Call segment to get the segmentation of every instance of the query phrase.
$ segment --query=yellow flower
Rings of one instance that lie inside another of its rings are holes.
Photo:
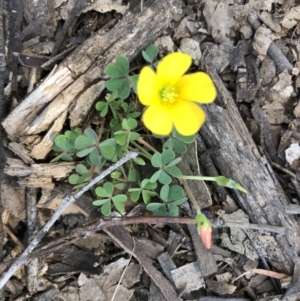
[[[200,128],[205,120],[205,113],[197,103],[209,103],[213,102],[216,96],[216,89],[210,77],[205,72],[197,72],[192,74],[184,75],[191,65],[192,61],[190,56],[183,53],[176,52],[167,55],[158,65],[156,74],[150,67],[144,67],[141,71],[137,85],[137,92],[140,102],[147,107],[142,118],[145,126],[155,134],[162,135],[167,135],[171,133],[173,125],[181,135],[188,136],[195,134]]]

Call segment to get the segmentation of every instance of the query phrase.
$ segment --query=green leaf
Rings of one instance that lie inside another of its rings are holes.
[[[105,183],[104,183],[103,187],[108,194],[111,195],[113,194],[114,188],[113,184],[111,182],[107,182]]]
[[[89,147],[80,151],[79,151],[76,153],[77,157],[81,158],[86,156],[92,152],[92,151],[96,149],[96,147],[94,146],[90,147]]]
[[[111,193],[110,195],[103,187],[98,187],[95,189],[95,193],[100,197],[104,197],[108,198],[106,197],[111,197]]]
[[[119,131],[114,133],[116,142],[120,145],[122,146],[126,145],[127,141],[127,139],[128,133],[123,131]]]
[[[73,161],[73,159],[69,154],[63,153],[61,155],[61,159],[64,161],[70,161],[68,162]]]
[[[112,199],[112,200],[114,204],[114,205],[119,212],[124,212],[125,210],[124,204],[123,203],[127,200],[127,196],[123,194],[121,194],[114,196]]]
[[[116,189],[121,190],[125,189],[126,187],[126,183],[125,183],[121,181],[117,181],[119,182],[114,182],[113,184]]]
[[[142,51],[142,55],[147,62],[152,63],[156,57],[158,53],[158,48],[154,45],[152,44],[148,46],[145,50],[146,51]]]
[[[160,183],[164,185],[169,184],[172,182],[172,179],[165,171],[161,170],[161,172],[159,176],[159,179],[158,179]]]
[[[129,189],[130,194],[130,198],[132,202],[134,202],[138,201],[140,197],[141,191],[139,188],[136,188],[136,190],[132,189]]]
[[[179,134],[175,127],[174,126],[172,133],[173,136],[182,142],[187,143],[185,144],[189,144],[195,141],[196,135],[186,136],[182,136],[184,135]]]
[[[116,63],[118,66],[122,71],[124,76],[127,76],[129,72],[129,63],[128,59],[124,56],[117,56],[116,59]]]
[[[123,99],[127,99],[130,93],[130,82],[128,80],[124,80],[126,81],[123,81],[119,89],[118,88],[118,92],[119,98]]]
[[[137,84],[139,76],[138,74],[136,75],[130,76],[130,82],[131,86],[136,94],[137,94]]]
[[[100,113],[100,117],[105,117],[108,113],[109,106],[107,104]]]
[[[130,132],[129,135],[129,141],[134,141],[139,139],[140,138],[140,134],[134,132]]]
[[[161,168],[163,166],[162,161],[162,155],[160,153],[156,152],[157,153],[154,153],[151,159],[151,163],[153,167]]]
[[[105,98],[107,101],[107,102],[111,102],[116,99],[118,98],[118,93],[117,91],[113,91],[111,94],[107,94]]]
[[[82,164],[77,164],[76,167],[76,169],[75,169],[78,174],[83,175],[88,175],[89,173],[88,169]]]
[[[84,133],[86,136],[94,141],[94,143],[96,143],[98,139],[97,135],[93,129],[92,128],[88,128],[86,129],[85,129]]]
[[[119,90],[122,85],[124,81],[127,82],[127,79],[121,78],[113,78],[109,79],[106,83],[106,88],[110,91],[115,91]]]
[[[83,136],[85,135],[81,135],[77,137],[75,141],[75,145],[76,149],[77,149],[81,150],[89,147],[94,145],[95,143],[93,139],[89,137]]]
[[[156,210],[161,207],[164,207],[165,205],[161,203],[151,203],[147,205],[146,208],[147,210],[151,211]]]
[[[133,160],[137,165],[144,166],[146,164],[144,159],[143,159],[140,157],[135,157],[137,158],[133,158]]]
[[[131,118],[127,119],[123,119],[122,124],[123,129],[129,131],[130,131],[135,128],[137,127],[137,121],[135,119]]]
[[[147,189],[155,189],[157,188],[157,184],[155,181],[154,183],[150,182],[150,179],[144,179],[141,184],[141,187]]]
[[[177,178],[181,178],[182,177],[182,173],[180,169],[176,166],[172,166],[168,167],[165,167],[164,170],[173,177]]]
[[[79,176],[80,175],[75,174],[71,174],[73,175],[70,175],[68,179],[69,183],[73,185],[78,184]]]
[[[70,146],[67,140],[67,137],[63,135],[58,135],[57,137],[56,135],[55,141],[54,141],[57,146],[61,149],[67,151],[68,151]]]
[[[158,171],[154,173],[150,179],[150,182],[154,183],[157,182],[158,178],[159,180],[160,175],[162,172],[162,170],[158,170]]]
[[[177,200],[171,203],[174,205],[181,205],[185,203],[188,199],[187,197],[183,197],[183,198]]]
[[[167,167],[173,166],[177,164],[183,160],[181,159],[183,158],[179,157],[177,158],[176,158],[167,165]]]
[[[174,140],[176,139],[172,138],[169,138],[163,145],[163,149],[166,149],[167,148],[172,150],[174,147]]]
[[[142,197],[145,204],[149,204],[151,200],[152,197],[157,196],[157,193],[153,191],[146,190],[142,190]]]
[[[101,166],[103,162],[103,160],[106,160],[102,157],[100,157],[97,147],[96,149],[95,147],[89,155],[89,159],[92,165],[99,166]]]
[[[107,202],[109,201],[110,203],[110,199],[100,199],[102,200],[97,200],[93,201],[93,205],[96,206],[101,206]]]
[[[114,171],[110,174],[111,178],[115,179],[119,179],[121,176],[122,175],[120,171],[116,170]]]
[[[216,176],[216,181],[219,185],[230,188],[236,189],[243,192],[247,194],[247,190],[244,189],[241,185],[234,181],[225,177],[226,176],[218,176],[217,178]]]
[[[113,63],[109,63],[105,69],[105,73],[110,77],[114,78],[123,77],[127,75],[128,74],[124,74],[123,70],[117,65]]]
[[[105,106],[107,106],[107,103],[106,103],[102,101],[98,102],[97,102],[95,107],[97,111],[102,111]]]
[[[66,161],[70,162],[73,161],[73,158],[69,155],[65,153],[62,153],[50,161],[52,163],[58,162],[60,160]]]
[[[110,160],[115,156],[116,148],[116,140],[115,138],[111,138],[104,141],[99,144],[99,148],[101,153],[105,159]]]
[[[140,174],[138,170],[136,169],[131,169],[129,172],[128,177],[128,181],[131,182],[136,182],[140,180]]]
[[[153,211],[152,212],[153,216],[166,216],[167,214],[166,206],[165,205]]]
[[[174,139],[173,140],[174,150],[178,153],[183,154],[187,152],[187,146],[182,142],[178,140]]]
[[[171,186],[168,199],[170,201],[174,201],[180,199],[184,196],[184,191],[182,187],[178,185],[175,185]]]
[[[165,165],[172,161],[175,157],[175,153],[171,150],[167,149],[163,151],[161,155],[162,165]]]
[[[170,187],[169,185],[165,185],[161,188],[160,192],[160,196],[163,201],[167,201],[169,197],[169,193]]]
[[[112,202],[108,201],[102,205],[101,209],[101,213],[105,216],[110,216],[111,212],[111,203]]]
[[[172,203],[173,204],[168,204],[168,209],[170,217],[171,216],[177,217],[179,214],[179,207],[175,205]]]

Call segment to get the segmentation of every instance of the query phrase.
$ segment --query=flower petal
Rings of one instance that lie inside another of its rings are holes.
[[[216,97],[217,93],[216,94],[216,89],[212,80],[209,75],[203,72],[198,72],[184,76],[174,85],[180,99],[185,100],[192,101],[200,103],[210,103],[214,101]]]
[[[169,110],[171,117],[176,129],[181,135],[185,136],[189,136],[197,133],[200,128],[205,120],[205,114],[203,110],[195,103],[181,100],[177,100],[173,105],[169,105]]]
[[[160,82],[163,82],[163,84],[168,84],[172,85],[176,83],[184,74],[189,68],[192,62],[192,61],[191,57],[187,54],[178,52],[174,52],[164,57],[157,67],[157,75]]]
[[[152,104],[153,102],[158,101],[158,95],[157,81],[157,77],[155,73],[150,67],[147,66],[142,69],[138,79],[137,86],[137,93],[140,101],[143,105],[148,106]]]
[[[144,113],[142,119],[146,128],[147,128],[155,134],[160,135],[167,135],[171,133],[173,126],[172,120],[168,112],[167,107],[160,105],[154,105],[147,108]]]

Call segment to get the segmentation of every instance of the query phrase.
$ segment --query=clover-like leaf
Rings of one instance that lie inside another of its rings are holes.
[[[168,166],[164,168],[165,171],[173,177],[176,178],[180,178],[182,177],[182,173],[180,169],[176,166]]]
[[[86,129],[85,129],[84,133],[86,136],[94,141],[94,143],[96,143],[98,138],[96,133],[95,132],[92,128],[88,128]]]
[[[168,199],[170,201],[174,201],[180,199],[184,196],[184,191],[182,187],[178,185],[172,185],[169,192]]]
[[[137,84],[139,76],[140,75],[132,75],[134,76],[130,76],[129,80],[130,78],[130,82],[131,86],[132,87],[134,92],[137,94]]]
[[[126,83],[127,81],[127,79],[125,78],[113,78],[109,79],[106,83],[106,88],[110,91],[118,91],[123,84],[125,80]]]
[[[148,204],[146,207],[147,210],[152,211],[159,209],[157,208],[165,207],[165,205],[161,203],[157,203],[153,202],[153,203]]]
[[[90,147],[89,147],[77,152],[76,154],[79,158],[84,157],[91,153],[92,151],[96,149],[96,147],[94,146]]]
[[[133,160],[137,165],[144,166],[146,163],[144,159],[140,157],[135,157],[137,158],[133,158]]]
[[[125,210],[124,204],[123,203],[127,200],[127,196],[123,194],[119,194],[119,195],[114,196],[113,195],[112,200],[116,209],[120,212],[124,212]]]
[[[99,144],[99,148],[101,153],[104,158],[108,160],[112,160],[115,155],[116,149],[116,139],[114,138],[109,138],[111,139],[107,139]]]
[[[84,135],[81,135],[77,137],[75,141],[75,145],[76,149],[82,150],[83,149],[93,146],[95,143],[94,139],[91,138]]]
[[[184,136],[179,133],[178,132],[174,126],[172,133],[173,136],[180,141],[185,143],[188,144],[189,144],[195,141],[196,136],[195,134],[190,136]]]
[[[123,119],[122,124],[123,129],[129,131],[130,131],[135,128],[137,127],[137,121],[135,119],[131,118],[127,119]]]
[[[158,48],[154,45],[153,44],[149,45],[143,52],[142,50],[142,55],[145,60],[150,63],[152,63],[155,59],[158,53]]]
[[[159,152],[155,152],[157,153],[154,153],[151,159],[151,163],[153,167],[161,168],[163,165],[162,161],[162,157],[160,153]]]
[[[164,201],[168,201],[169,195],[170,186],[169,185],[165,185],[161,188],[160,193],[160,198]]]
[[[175,157],[175,153],[171,150],[167,149],[168,150],[164,150],[161,155],[162,164],[165,165],[171,162]]]
[[[118,65],[114,63],[109,63],[105,69],[105,73],[110,77],[115,78],[122,77],[127,75],[127,73],[124,73],[124,71]]]
[[[118,66],[122,71],[124,76],[126,76],[129,72],[129,63],[128,59],[124,56],[117,56],[116,59],[116,63]]]
[[[171,216],[177,217],[179,214],[179,207],[175,205],[172,203],[170,204],[168,204],[168,209],[170,217]]]
[[[139,181],[140,177],[140,172],[136,169],[131,169],[128,174],[128,181],[131,182],[135,182]]]

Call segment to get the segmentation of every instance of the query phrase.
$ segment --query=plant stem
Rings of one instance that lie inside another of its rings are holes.
[[[140,154],[140,155],[144,155],[147,159],[151,160],[152,156],[149,152],[142,148],[139,144],[134,141],[129,142],[136,147],[138,150],[139,148]]]
[[[215,177],[199,176],[192,176],[182,175],[181,179],[183,179],[187,180],[187,179],[191,180],[195,180],[210,181],[216,181]]]
[[[181,180],[185,190],[192,204],[192,206],[196,212],[198,214],[202,213],[201,212],[200,208],[197,202],[188,185],[187,184],[187,183],[183,177],[185,176],[182,176]]]

